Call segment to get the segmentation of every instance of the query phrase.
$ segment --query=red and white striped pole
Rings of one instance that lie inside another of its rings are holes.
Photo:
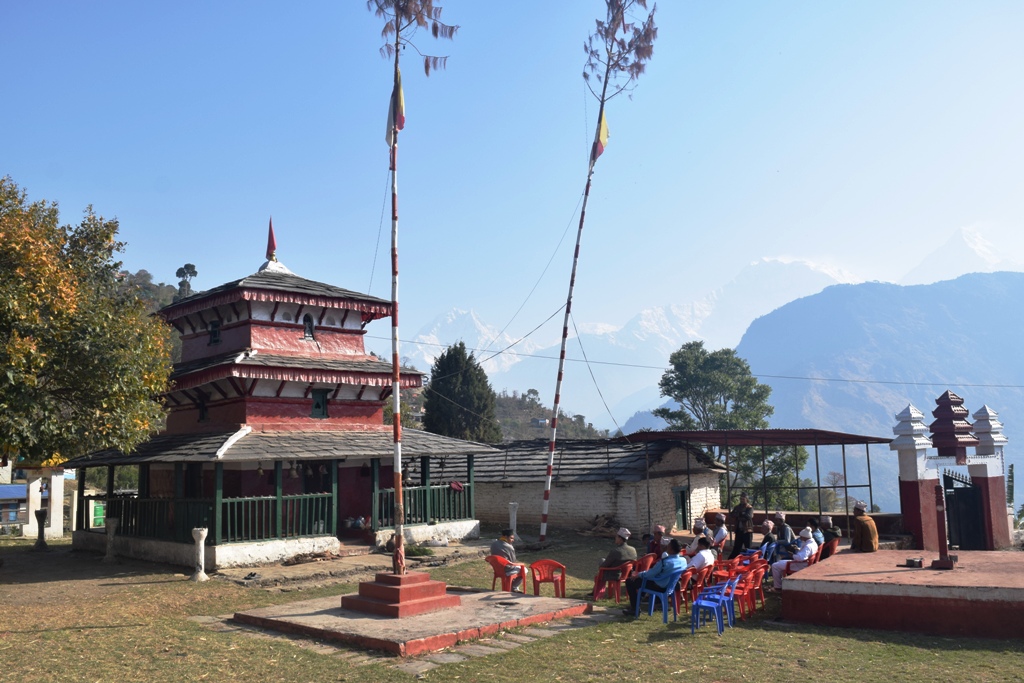
[[[398,103],[394,99],[401,96],[398,57],[399,42],[396,34],[395,79],[397,96],[393,91],[391,108],[395,115],[388,121],[391,129],[390,166],[392,181],[391,201],[392,205],[391,255],[392,269],[392,378],[391,384],[393,408],[393,436],[394,446],[393,469],[395,546],[393,564],[395,571],[401,573],[404,568],[404,508],[402,480],[400,369],[398,282],[398,200],[397,165],[398,135],[401,124],[396,122]]]
[[[584,196],[581,209],[564,317],[555,393],[551,422],[549,453],[542,507],[540,534],[540,539],[542,543],[546,538],[556,441],[561,388],[563,380],[567,341],[573,295],[580,252],[580,247],[586,212],[595,164],[599,153],[598,142],[600,138],[604,113],[604,99],[607,82],[606,78],[599,111],[595,140],[592,147]]]

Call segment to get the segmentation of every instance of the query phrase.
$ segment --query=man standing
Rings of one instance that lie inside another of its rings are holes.
[[[866,514],[867,503],[859,501],[855,504],[851,542],[852,550],[860,552],[874,552],[878,550],[878,532],[873,519]]]
[[[631,607],[622,611],[626,614],[636,614],[637,596],[641,585],[646,577],[648,587],[662,591],[666,590],[672,575],[677,572],[681,572],[686,566],[685,560],[679,556],[681,547],[677,539],[671,538],[667,548],[667,555],[661,559],[650,569],[627,579],[625,583]]]
[[[637,560],[637,551],[627,543],[632,533],[625,527],[618,530],[615,539],[615,546],[603,560],[599,566],[599,572],[595,577],[592,597],[596,600],[602,597],[604,586],[607,581],[619,579],[619,577],[607,571],[602,575],[601,569],[617,567],[627,562]]]
[[[733,559],[750,548],[752,542],[753,528],[753,510],[748,501],[746,493],[740,493],[739,504],[734,507],[730,514],[734,527],[734,543],[729,559]]]
[[[502,529],[501,537],[493,542],[490,547],[490,555],[499,556],[508,560],[509,564],[505,566],[506,576],[515,576],[512,585],[512,591],[524,592],[523,583],[525,576],[525,569],[517,563],[514,545],[514,534],[511,528]]]

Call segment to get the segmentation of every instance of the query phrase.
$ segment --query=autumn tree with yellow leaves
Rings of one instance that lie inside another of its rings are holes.
[[[58,464],[72,457],[108,447],[131,450],[160,426],[164,412],[158,396],[166,390],[171,367],[169,352],[170,332],[165,323],[149,314],[135,287],[125,286],[117,255],[125,245],[117,240],[118,221],[102,219],[89,207],[79,225],[58,225],[58,205],[44,201],[28,202],[24,191],[8,177],[0,179],[0,448],[29,464]]]

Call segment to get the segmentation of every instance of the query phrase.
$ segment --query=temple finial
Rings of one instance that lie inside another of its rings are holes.
[[[278,260],[276,256],[276,241],[271,216],[269,226],[267,249],[266,256],[267,260],[275,262]]]

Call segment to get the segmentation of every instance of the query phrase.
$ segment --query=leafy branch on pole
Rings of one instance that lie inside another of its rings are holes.
[[[368,0],[367,7],[386,22],[381,35],[386,40],[380,55],[394,60],[393,84],[385,139],[390,149],[390,167],[392,182],[392,232],[391,236],[392,284],[392,384],[394,452],[394,492],[395,546],[393,566],[397,574],[404,571],[404,510],[402,486],[401,437],[402,424],[400,378],[398,283],[398,202],[397,167],[398,133],[405,127],[404,99],[400,69],[400,58],[403,47],[412,47],[424,60],[424,71],[428,77],[432,69],[444,69],[447,58],[422,54],[411,39],[420,28],[428,28],[434,38],[452,39],[459,27],[446,24],[441,21],[442,8],[434,4],[433,0]]]
[[[624,92],[631,92],[653,54],[653,45],[657,35],[657,28],[654,22],[655,4],[643,20],[634,20],[633,15],[638,8],[647,10],[647,0],[606,0],[607,15],[604,20],[596,19],[596,29],[584,45],[587,59],[583,75],[589,90],[600,101],[594,141],[591,150],[565,310],[554,401],[552,411],[548,461],[541,519],[540,541],[544,541],[546,536],[560,399],[572,302],[580,251],[580,246],[595,164],[607,145],[609,133],[605,115],[606,104],[608,100]],[[601,85],[599,93],[592,87],[591,77]]]

